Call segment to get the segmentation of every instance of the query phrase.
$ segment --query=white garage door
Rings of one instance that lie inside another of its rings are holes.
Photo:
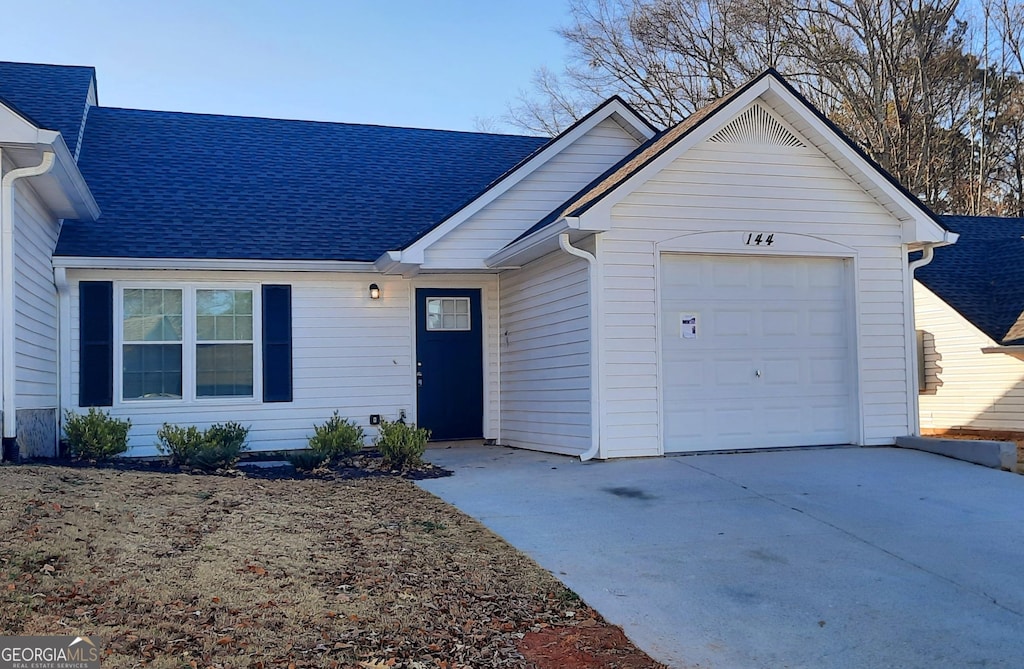
[[[841,259],[665,254],[661,267],[663,404],[665,452],[842,444],[855,442],[853,383],[848,262]]]

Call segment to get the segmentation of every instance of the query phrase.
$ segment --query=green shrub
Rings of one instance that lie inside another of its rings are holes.
[[[127,448],[127,437],[131,424],[130,419],[119,419],[111,417],[108,413],[93,407],[85,414],[78,414],[66,410],[64,430],[71,456],[77,459],[98,461],[108,459],[125,452]]]
[[[337,410],[325,423],[314,426],[314,435],[308,439],[309,448],[314,452],[323,456],[324,460],[333,460],[356,453],[363,447],[364,439],[364,432],[361,426],[350,420],[341,418]]]
[[[246,443],[248,428],[234,422],[213,425],[203,432],[194,426],[183,427],[165,423],[157,432],[158,441],[157,448],[161,453],[169,456],[172,464],[190,466],[209,471],[228,468],[236,464],[241,454],[247,447]]]
[[[413,424],[407,424],[401,421],[390,422],[382,419],[378,434],[373,443],[381,453],[385,465],[392,468],[404,469],[422,464],[422,457],[431,432],[425,428],[418,428]]]
[[[287,460],[297,471],[308,472],[315,470],[327,463],[328,459],[324,454],[311,450],[300,450],[288,453]]]
[[[158,442],[157,449],[161,454],[168,455],[171,463],[177,465],[189,464],[196,453],[204,447],[204,435],[194,426],[185,427],[164,423],[157,433]]]

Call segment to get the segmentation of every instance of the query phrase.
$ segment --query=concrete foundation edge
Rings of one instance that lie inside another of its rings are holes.
[[[1015,471],[1017,460],[1017,451],[1016,444],[1012,442],[981,440],[951,439],[928,437],[907,436],[896,438],[896,445],[900,447],[924,451],[988,467],[1011,471]]]

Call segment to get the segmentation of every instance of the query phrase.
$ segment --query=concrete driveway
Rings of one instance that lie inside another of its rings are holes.
[[[1024,477],[915,451],[888,448],[809,450],[582,463],[575,459],[496,447],[454,447],[427,451],[428,460],[455,471],[451,478],[422,481],[420,485],[475,517],[547,568],[652,656],[674,667],[731,668],[1024,667]]]

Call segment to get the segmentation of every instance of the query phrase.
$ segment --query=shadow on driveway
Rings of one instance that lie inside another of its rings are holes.
[[[892,448],[807,450],[581,463],[573,458],[495,447],[478,446],[428,450],[427,460],[456,472],[452,477],[417,483],[479,520],[549,570],[656,659],[675,667],[730,668],[1024,667],[1024,477],[919,452]]]

